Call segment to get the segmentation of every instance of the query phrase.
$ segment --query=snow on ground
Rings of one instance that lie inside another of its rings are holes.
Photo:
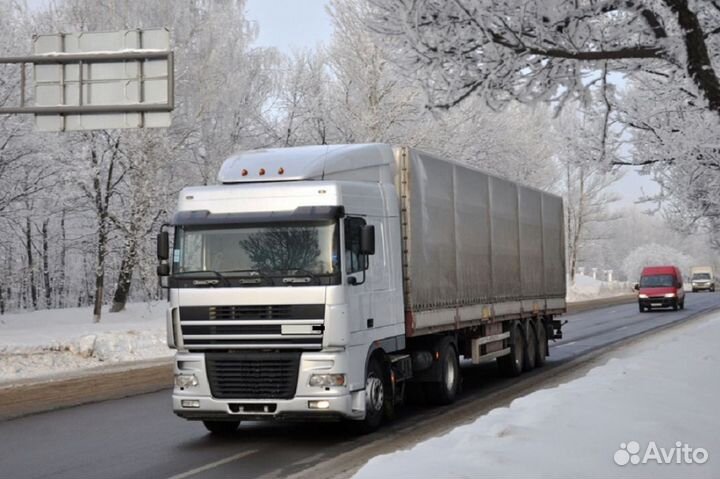
[[[443,478],[491,477],[496,478],[543,477],[570,477],[720,478],[720,372],[720,313],[706,319],[697,321],[626,348],[604,365],[593,369],[585,376],[551,389],[541,390],[513,401],[508,407],[494,409],[471,424],[459,427],[447,434],[421,443],[411,449],[373,458],[355,475],[355,479],[438,477]],[[688,464],[685,456],[705,463]],[[693,452],[685,452],[686,444]]]
[[[625,295],[633,293],[632,284],[627,282],[614,281],[610,282],[597,280],[585,275],[576,275],[574,283],[571,284],[568,279],[566,300],[569,302],[581,301]]]
[[[103,312],[101,322],[93,324],[91,308],[73,308],[4,315],[0,316],[0,383],[84,369],[112,363],[168,357],[174,353],[167,347],[165,325],[165,302],[128,304],[125,311],[118,313]]]

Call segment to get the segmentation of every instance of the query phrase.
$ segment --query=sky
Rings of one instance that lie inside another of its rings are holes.
[[[328,1],[322,0],[248,0],[247,5],[247,14],[249,19],[258,22],[260,28],[259,37],[256,43],[259,46],[273,46],[289,54],[293,49],[314,48],[320,42],[328,42],[332,34],[332,26],[331,19],[325,9]]]

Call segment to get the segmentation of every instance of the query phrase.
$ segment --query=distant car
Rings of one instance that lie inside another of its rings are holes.
[[[703,290],[713,292],[715,291],[715,286],[713,270],[711,266],[700,266],[691,268],[691,279],[692,291],[695,292]]]
[[[672,308],[673,310],[684,309],[685,301],[685,294],[683,286],[683,278],[680,269],[675,266],[652,266],[643,268],[639,284],[637,285],[639,309],[642,312],[649,311],[655,308]]]

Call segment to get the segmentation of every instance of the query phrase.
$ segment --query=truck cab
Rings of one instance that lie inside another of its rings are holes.
[[[168,329],[168,344],[178,350],[175,363],[174,413],[184,418],[204,420],[208,428],[233,427],[233,419],[326,417],[360,419],[366,415],[365,365],[372,348],[382,342],[390,351],[404,347],[404,321],[399,250],[398,199],[393,187],[379,182],[330,181],[282,181],[293,179],[293,163],[260,156],[245,158],[240,169],[226,168],[221,175],[225,185],[184,188],[179,196],[178,209],[173,219],[174,241],[170,258]],[[320,156],[321,151],[306,149],[305,154]]]
[[[680,269],[675,266],[652,266],[643,268],[638,288],[638,303],[640,312],[650,311],[656,308],[672,308],[673,310],[684,309],[685,299],[685,295],[682,275]]]

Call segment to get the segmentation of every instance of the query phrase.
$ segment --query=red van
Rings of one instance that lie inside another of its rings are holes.
[[[683,287],[683,279],[679,268],[674,266],[653,266],[645,267],[642,271],[638,291],[638,299],[640,312],[648,311],[654,308],[672,308],[673,310],[684,309],[685,294]]]

